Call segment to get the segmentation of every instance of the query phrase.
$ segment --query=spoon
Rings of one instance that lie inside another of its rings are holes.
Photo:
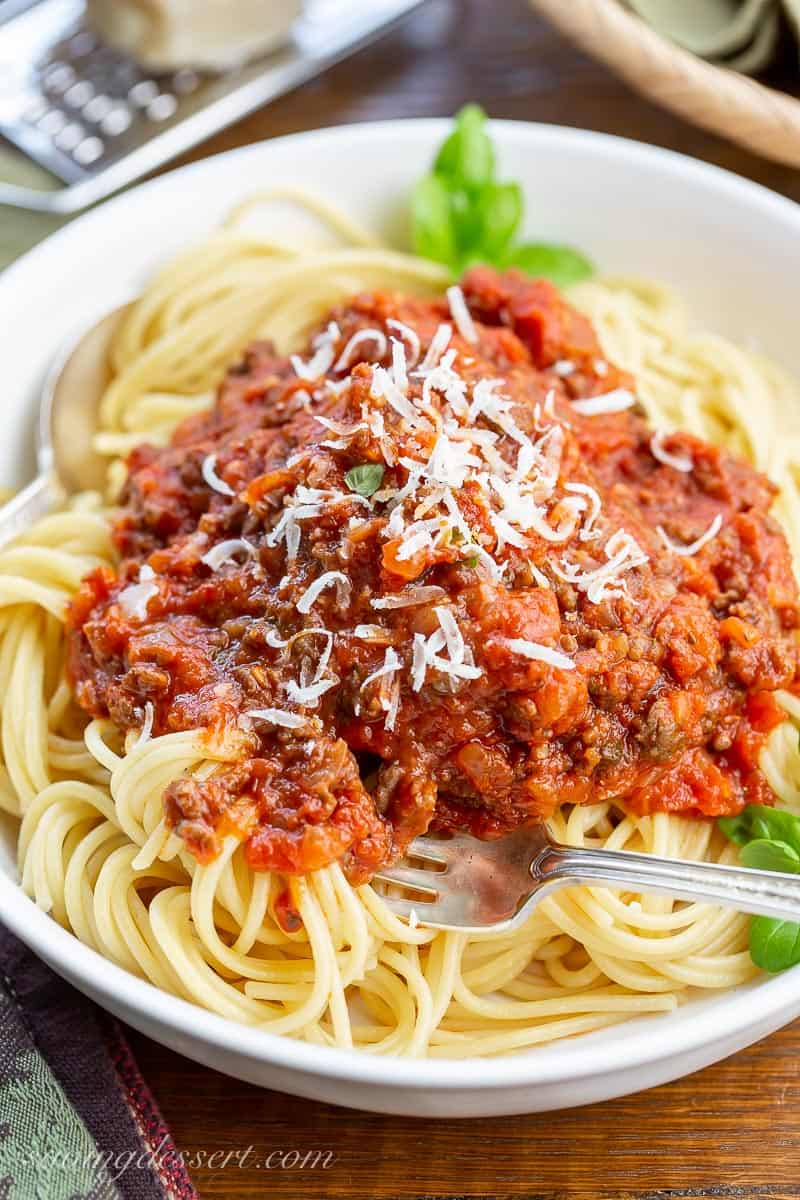
[[[106,483],[107,460],[95,451],[93,444],[101,398],[111,378],[109,351],[114,336],[129,306],[125,304],[114,309],[75,339],[71,338],[57,353],[45,379],[41,394],[36,436],[37,477],[0,508],[0,547],[21,535],[49,510],[64,501],[68,495],[85,490],[103,490]]]

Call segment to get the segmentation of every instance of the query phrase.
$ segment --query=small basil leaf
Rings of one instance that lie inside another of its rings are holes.
[[[591,276],[593,272],[592,264],[582,253],[568,246],[547,244],[528,243],[517,247],[505,259],[504,265],[518,268],[531,276],[547,278],[559,286],[564,287],[578,282]]]
[[[752,918],[750,933],[750,951],[753,962],[762,969],[771,973],[777,973],[800,962],[800,924],[759,916]]]
[[[451,224],[456,248],[458,272],[463,271],[465,256],[474,255],[476,249],[482,246],[484,230],[480,199],[480,193],[472,195],[463,189],[459,188],[450,191],[450,204]],[[486,261],[482,254],[481,261]]]
[[[739,857],[742,864],[748,867],[764,870],[792,873],[800,873],[800,855],[790,846],[784,842],[759,839],[750,842],[741,848]]]
[[[756,838],[784,842],[800,855],[800,818],[787,811],[762,805],[749,805],[737,816],[718,820],[719,827],[726,837],[741,847]]]
[[[520,225],[523,213],[523,197],[521,187],[515,183],[494,184],[484,189],[476,199],[476,206],[479,210],[482,228],[482,235],[479,249],[485,256],[484,261],[497,262],[503,259],[507,254]]]
[[[495,161],[493,145],[486,131],[486,115],[478,105],[470,104],[461,109],[455,119],[455,128],[442,145],[434,163],[434,173],[449,183],[472,190],[484,187],[494,179]]]
[[[412,237],[415,253],[422,257],[454,266],[458,258],[451,214],[451,198],[447,187],[443,181],[432,173],[417,181],[412,196]]]
[[[353,492],[365,497],[373,495],[380,488],[384,474],[384,468],[381,464],[366,463],[353,467],[345,473],[345,480],[349,489]]]

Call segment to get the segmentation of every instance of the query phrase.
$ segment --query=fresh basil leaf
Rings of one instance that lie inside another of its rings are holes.
[[[800,818],[783,810],[761,805],[748,805],[737,817],[721,818],[717,825],[728,839],[741,846],[758,839],[765,839],[785,843],[800,856]]]
[[[747,867],[764,870],[794,873],[800,873],[800,855],[789,845],[784,842],[762,839],[758,839],[748,843],[741,848],[739,856],[741,863]]]
[[[384,475],[384,468],[381,464],[367,463],[353,467],[345,473],[345,480],[349,489],[353,492],[365,497],[373,495],[380,488]]]
[[[420,179],[414,189],[412,200],[412,236],[415,254],[454,267],[457,261],[457,250],[451,212],[451,196],[445,183],[437,176],[430,174]]]
[[[455,189],[450,192],[450,205],[451,223],[456,250],[456,266],[458,275],[465,269],[465,262],[482,246],[484,237],[484,227],[479,193],[476,197],[463,189]],[[487,261],[486,257],[481,253],[480,261]]]
[[[472,265],[487,263],[497,267],[516,266],[528,274],[546,277],[563,287],[592,275],[592,266],[586,257],[570,247],[541,244],[514,245],[523,219],[524,198],[519,184],[498,182],[495,177],[495,153],[487,128],[486,114],[478,106],[470,104],[457,113],[452,131],[440,147],[431,172],[417,183],[412,200],[412,239],[416,254],[447,265],[456,278]]]
[[[508,253],[522,220],[524,203],[521,187],[515,183],[493,184],[482,191],[476,201],[476,207],[479,208],[482,227],[482,239],[477,251],[485,256],[483,261],[492,263],[501,261]]]
[[[771,973],[777,973],[800,962],[800,924],[761,916],[752,918],[750,930],[750,952],[753,962],[762,969]]]
[[[455,128],[442,145],[434,164],[434,173],[449,183],[471,190],[479,189],[492,182],[495,168],[495,157],[492,142],[486,131],[486,114],[478,105],[470,104],[461,109],[455,119]]]
[[[592,264],[582,253],[568,246],[539,243],[527,243],[515,248],[505,259],[503,266],[515,267],[532,276],[547,278],[562,288],[589,278],[593,272]]]

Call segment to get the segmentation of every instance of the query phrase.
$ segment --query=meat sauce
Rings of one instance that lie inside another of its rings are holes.
[[[692,464],[685,472],[656,457],[640,405],[585,416],[580,400],[633,402],[634,381],[604,359],[592,327],[547,283],[476,267],[461,283],[476,328],[453,329],[447,303],[381,293],[362,295],[333,312],[300,361],[279,357],[267,343],[254,344],[223,381],[213,410],[184,420],[165,449],[143,444],[131,454],[114,537],[121,564],[87,576],[69,611],[69,671],[80,706],[126,731],[140,728],[150,710],[155,735],[198,728],[233,759],[206,782],[185,778],[167,787],[166,817],[200,861],[212,860],[231,831],[244,841],[253,868],[302,873],[339,860],[353,882],[367,879],[428,827],[493,837],[547,817],[558,805],[612,800],[623,810],[712,817],[773,800],[757,760],[766,735],[783,717],[773,693],[798,683],[798,594],[786,541],[769,510],[776,490],[765,477],[723,451],[682,432],[665,439],[669,454]],[[368,468],[370,497],[353,490],[353,467]],[[677,553],[711,532],[693,553]]]

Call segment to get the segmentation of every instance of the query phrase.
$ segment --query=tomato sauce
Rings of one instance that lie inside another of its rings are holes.
[[[340,860],[352,881],[365,880],[428,827],[493,837],[546,817],[559,805],[611,800],[621,809],[712,817],[773,800],[757,761],[766,736],[783,715],[773,693],[798,684],[798,594],[786,540],[769,511],[776,489],[746,463],[683,432],[665,439],[670,454],[692,463],[685,472],[657,458],[640,405],[585,416],[580,400],[633,396],[634,382],[604,358],[591,326],[547,283],[476,267],[462,282],[478,340],[452,328],[446,370],[426,385],[425,355],[449,315],[446,303],[382,293],[361,295],[335,311],[298,366],[263,343],[252,345],[222,383],[213,409],[182,422],[165,449],[144,445],[132,452],[114,533],[120,566],[89,574],[70,608],[69,672],[80,705],[125,731],[141,727],[150,704],[155,735],[200,727],[237,758],[205,782],[183,778],[165,790],[167,820],[201,861],[212,860],[229,832],[243,839],[252,867],[300,873]],[[351,489],[350,471],[370,466],[376,486],[369,497]],[[532,444],[541,484],[520,483],[523,456]],[[427,464],[426,483],[403,500],[415,464]],[[450,465],[430,466],[443,429]],[[427,589],[423,603],[389,606],[417,587]],[[396,367],[391,339],[404,343],[407,361]],[[683,551],[716,529],[693,553]],[[473,465],[452,465],[465,452]]]

